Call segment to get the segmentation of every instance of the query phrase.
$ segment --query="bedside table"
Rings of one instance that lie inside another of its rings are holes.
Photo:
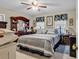
[[[64,45],[70,45],[69,35],[62,35],[60,36],[61,42],[61,44]]]
[[[75,57],[76,57],[76,48],[77,50],[76,43],[76,35],[71,36],[69,37],[70,41],[70,56]]]

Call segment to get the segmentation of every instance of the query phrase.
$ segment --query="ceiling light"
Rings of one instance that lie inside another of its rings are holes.
[[[37,5],[37,1],[34,1],[34,5],[36,6]]]
[[[38,6],[32,6],[33,11],[34,10],[38,10]]]

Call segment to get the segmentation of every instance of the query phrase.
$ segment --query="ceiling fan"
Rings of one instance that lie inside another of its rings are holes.
[[[29,10],[33,8],[34,9],[38,9],[36,10],[40,11],[40,8],[47,8],[47,6],[41,3],[37,3],[39,2],[36,0],[35,0],[30,4],[25,2],[21,2],[21,4],[30,6],[26,9]]]

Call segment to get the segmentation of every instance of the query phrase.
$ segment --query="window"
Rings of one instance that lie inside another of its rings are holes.
[[[55,21],[55,29],[59,29],[58,30],[60,34],[65,34],[66,33],[66,29],[67,25],[66,27],[68,16],[67,14],[61,14],[59,15],[55,15],[54,19]]]
[[[58,29],[60,33],[61,34],[65,34],[66,32],[66,22],[68,21],[64,20],[66,21],[60,20],[62,21],[56,21],[55,24],[55,29]]]

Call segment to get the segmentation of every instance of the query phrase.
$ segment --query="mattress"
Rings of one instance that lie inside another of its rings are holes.
[[[42,51],[40,50],[44,51],[44,54],[53,55],[54,51],[53,48],[55,44],[59,41],[59,36],[58,35],[54,35],[53,33],[53,35],[49,34],[32,34],[30,35],[24,35],[20,37],[19,36],[18,44],[24,46],[34,49],[38,50]]]

